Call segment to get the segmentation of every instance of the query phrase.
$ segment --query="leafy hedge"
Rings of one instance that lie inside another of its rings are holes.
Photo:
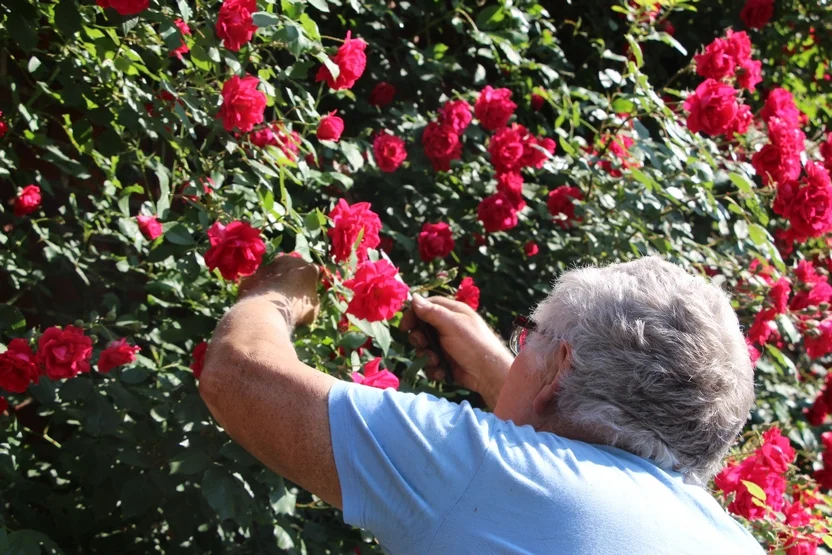
[[[832,227],[832,140],[823,132],[830,121],[832,28],[828,6],[794,0],[636,0],[619,4],[598,0],[548,5],[530,0],[483,4],[461,0],[403,3],[362,0],[237,0],[189,2],[185,0],[9,1],[0,6],[0,179],[1,334],[8,350],[0,354],[0,386],[8,406],[0,418],[0,549],[5,553],[183,553],[382,552],[369,534],[344,525],[337,511],[265,469],[215,426],[195,387],[210,332],[236,293],[236,278],[284,252],[325,266],[324,310],[316,327],[297,333],[300,358],[341,378],[480,402],[466,390],[428,381],[396,326],[404,295],[391,264],[411,290],[460,295],[500,330],[544,296],[553,277],[574,264],[605,263],[654,252],[731,288],[757,363],[758,402],[736,455],[713,488],[774,552],[811,553],[826,541],[832,481],[824,468],[832,384],[825,386],[832,339],[829,232]],[[386,287],[384,307],[363,297],[372,287]]]

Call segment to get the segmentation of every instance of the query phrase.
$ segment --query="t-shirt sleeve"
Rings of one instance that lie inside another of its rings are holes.
[[[344,519],[347,523],[371,530],[387,550],[397,554],[425,553],[441,523],[471,483],[485,457],[493,427],[497,422],[493,415],[474,409],[466,402],[458,404],[423,393],[417,395],[338,381],[329,393],[329,415],[333,449],[342,492]]]

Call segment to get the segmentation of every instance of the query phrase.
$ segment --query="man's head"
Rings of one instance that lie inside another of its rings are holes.
[[[575,269],[564,274],[533,314],[538,329],[528,337],[528,345],[516,359],[495,411],[498,416],[588,441],[616,446],[704,482],[718,470],[721,461],[742,427],[754,400],[753,372],[744,338],[727,295],[706,281],[654,256],[600,268]]]

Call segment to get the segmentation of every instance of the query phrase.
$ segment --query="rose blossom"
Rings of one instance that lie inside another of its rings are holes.
[[[0,121],[0,138],[4,137],[8,131],[8,124],[4,121]],[[0,110],[0,118],[2,118],[3,114],[2,110],[1,112]]]
[[[750,38],[745,31],[737,32],[727,29],[725,38],[727,50],[733,58],[735,63],[738,65],[745,61],[750,59],[752,46]]]
[[[482,222],[485,229],[489,233],[508,230],[513,228],[518,224],[517,211],[511,199],[504,193],[497,193],[483,199],[479,204],[477,210],[478,219]]]
[[[257,77],[247,76],[243,79],[236,75],[223,85],[222,93],[223,101],[219,115],[222,119],[224,128],[228,131],[232,131],[236,128],[243,132],[250,132],[254,126],[263,122],[267,99],[265,94],[257,89],[260,81]]]
[[[435,122],[430,122],[426,127],[422,136],[422,142],[424,146],[426,156],[431,160],[434,170],[439,171],[450,171],[450,162],[460,158],[462,149],[462,145],[459,139],[459,136],[452,126]]]
[[[565,219],[558,219],[557,223],[563,230],[573,226],[573,222],[580,222],[581,218],[575,216],[575,209],[574,200],[583,200],[583,194],[579,188],[571,186],[564,185],[556,188],[549,193],[547,203],[547,207],[550,214],[556,217],[565,215]]]
[[[118,340],[111,342],[108,347],[101,352],[99,357],[98,366],[99,372],[109,373],[113,368],[135,361],[135,356],[141,349],[137,346],[128,345],[126,338],[122,338]]]
[[[252,14],[257,11],[256,0],[224,0],[220,8],[216,24],[216,36],[223,41],[225,47],[234,52],[239,51],[243,45],[247,44],[252,38],[257,29],[253,22]]]
[[[832,187],[828,174],[824,168],[818,164],[811,162],[806,166],[807,176],[796,191],[785,216],[789,219],[797,241],[804,241],[810,237],[818,237],[832,230]]]
[[[400,310],[408,295],[408,287],[398,279],[398,271],[388,260],[382,259],[375,262],[365,261],[358,268],[353,278],[344,282],[344,286],[352,290],[354,295],[348,306],[347,312],[358,318],[373,322],[391,319]]]
[[[6,352],[0,353],[0,388],[12,393],[24,393],[31,383],[38,383],[40,374],[35,356],[31,350],[28,341],[16,337],[8,343]]]
[[[734,74],[735,67],[737,63],[732,53],[727,40],[719,38],[717,38],[707,46],[703,52],[694,56],[697,74],[705,78],[715,79],[717,81]]]
[[[152,241],[159,237],[162,233],[162,226],[156,216],[150,216],[139,215],[136,217],[138,225],[141,232],[148,240]]]
[[[456,294],[455,299],[466,304],[474,310],[478,309],[480,297],[480,289],[475,285],[474,280],[470,277],[465,277],[461,282]]]
[[[128,16],[137,14],[143,11],[149,7],[149,0],[96,0],[97,5],[103,8],[110,7],[114,9],[121,15]]]
[[[735,135],[744,135],[753,122],[753,115],[749,106],[745,104],[741,104],[739,108],[736,116],[726,132],[727,137],[732,137]]]
[[[458,134],[462,134],[471,122],[473,118],[470,104],[464,100],[454,100],[445,103],[438,113],[440,122],[451,127]]]
[[[233,221],[226,226],[218,221],[207,231],[211,246],[204,256],[207,267],[212,271],[218,268],[223,278],[227,280],[236,280],[240,277],[252,275],[259,266],[266,249],[259,230],[242,221]]]
[[[737,65],[736,72],[737,83],[740,87],[753,92],[756,90],[756,85],[762,81],[762,73],[761,69],[762,65],[761,61],[747,60]]]
[[[179,32],[183,35],[180,46],[174,49],[170,52],[170,56],[176,56],[181,60],[184,54],[189,53],[189,47],[185,41],[184,36],[191,36],[191,30],[185,21],[180,18],[174,21],[174,23],[179,30]]]
[[[38,186],[33,184],[25,186],[16,198],[14,203],[13,212],[16,216],[22,216],[30,214],[38,209],[41,203],[41,191]]]
[[[381,107],[389,104],[393,101],[396,91],[395,87],[391,84],[387,82],[379,82],[374,87],[370,94],[369,103],[374,106]]]
[[[516,109],[517,105],[510,100],[512,94],[510,90],[505,88],[494,89],[490,86],[486,86],[481,92],[474,106],[474,112],[483,127],[491,132],[506,126],[509,119]]]
[[[760,113],[761,119],[767,122],[773,117],[777,117],[795,127],[799,126],[801,113],[796,106],[794,100],[793,96],[789,91],[778,87],[771,91],[766,98],[765,104]]]
[[[781,184],[797,179],[801,171],[799,155],[791,154],[787,152],[783,152],[776,146],[772,144],[767,144],[759,151],[753,155],[751,163],[758,175],[761,176],[764,184],[768,185],[773,182]]]
[[[537,111],[541,110],[545,102],[545,98],[538,94],[532,92],[530,99],[530,105],[533,111]]]
[[[790,284],[787,278],[782,277],[769,289],[769,297],[778,313],[785,313],[788,309],[788,303],[791,292]]]
[[[267,146],[273,146],[279,148],[289,160],[296,160],[299,150],[301,141],[299,134],[293,130],[287,130],[282,123],[273,123],[251,133],[248,138],[254,145],[264,149]]]
[[[747,0],[740,13],[740,17],[746,26],[753,29],[761,29],[768,23],[773,15],[774,5],[774,0]]]
[[[362,39],[351,39],[351,31],[347,31],[344,43],[339,48],[335,56],[330,59],[339,67],[339,76],[333,79],[332,75],[325,65],[321,66],[316,76],[316,82],[325,80],[333,90],[350,89],[361,76],[366,68],[366,55],[364,51],[367,45]]]
[[[192,363],[190,367],[195,378],[199,380],[204,367],[204,362],[209,342],[203,341],[195,345],[192,355]]]
[[[516,172],[507,172],[505,173],[500,173],[496,175],[497,185],[497,191],[506,195],[512,203],[514,207],[518,212],[527,206],[522,194],[524,181],[522,175]]]
[[[739,108],[736,97],[736,90],[729,85],[723,84],[711,79],[706,79],[697,87],[696,91],[685,100],[684,107],[689,113],[687,120],[687,126],[694,133],[701,131],[713,136],[727,132],[737,115]]]
[[[524,142],[523,155],[520,161],[520,165],[524,167],[532,167],[538,169],[542,168],[543,165],[555,151],[556,147],[554,140],[547,138],[539,139],[528,134]]]
[[[809,290],[801,290],[796,294],[789,305],[790,309],[796,311],[802,310],[811,306],[817,307],[824,303],[829,303],[832,298],[832,287],[827,281],[820,281],[813,284]]]
[[[502,173],[518,171],[523,167],[522,162],[525,151],[525,146],[528,134],[526,128],[518,124],[514,124],[510,127],[504,127],[496,132],[491,138],[489,144],[488,149],[492,163],[498,173]]]
[[[418,244],[420,256],[423,262],[428,262],[437,258],[443,258],[449,255],[452,251],[454,247],[454,241],[451,230],[448,224],[444,222],[434,223],[423,223],[422,229],[418,236]]]
[[[824,320],[819,325],[816,330],[817,335],[811,335],[804,336],[804,345],[807,355],[812,359],[818,359],[832,352],[832,320]]]
[[[92,353],[92,342],[90,338],[84,335],[83,329],[69,325],[62,329],[58,327],[51,327],[44,331],[39,340],[37,356],[38,363],[43,367],[47,376],[52,380],[56,380],[73,377],[80,373],[90,372],[90,361]]]
[[[525,254],[529,257],[536,256],[539,252],[539,248],[538,244],[533,241],[529,241],[524,245],[524,250]]]
[[[363,375],[357,372],[351,374],[352,380],[356,383],[375,388],[382,389],[393,388],[391,389],[398,390],[400,383],[398,378],[392,373],[387,370],[378,370],[382,359],[377,357],[365,364],[363,369],[364,373]]]
[[[385,130],[377,134],[373,142],[373,151],[376,162],[380,170],[384,172],[392,172],[396,170],[407,157],[407,153],[404,140],[389,133]]]
[[[379,246],[380,242],[379,233],[382,227],[379,216],[371,210],[371,203],[363,202],[357,203],[350,206],[345,199],[340,199],[328,215],[333,223],[327,233],[331,242],[331,252],[336,261],[343,262],[349,260],[354,245],[361,234],[362,238],[361,242],[356,249],[357,262],[362,262],[367,259],[367,250]]]
[[[335,115],[337,111],[333,111],[320,120],[317,130],[316,135],[319,140],[325,140],[338,142],[344,130],[344,123],[343,119]]]

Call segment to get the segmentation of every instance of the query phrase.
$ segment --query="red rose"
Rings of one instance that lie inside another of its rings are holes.
[[[749,59],[738,65],[736,69],[737,83],[741,88],[754,92],[757,84],[758,84],[762,81],[761,62]]]
[[[114,368],[134,361],[140,349],[138,346],[133,346],[128,344],[126,338],[122,338],[112,342],[100,354],[98,364],[98,368],[99,372],[108,373]]]
[[[829,303],[832,298],[832,287],[827,281],[820,281],[812,285],[811,289],[801,291],[795,295],[788,307],[792,310],[797,311],[802,310],[811,306],[817,307],[823,303]],[[778,312],[784,312],[779,309]],[[772,288],[772,293],[775,291]],[[776,306],[775,309],[780,308]]]
[[[752,45],[749,36],[745,31],[735,32],[731,29],[727,29],[725,40],[728,53],[733,57],[735,64],[739,65],[750,58]]]
[[[216,29],[217,37],[223,41],[226,48],[234,52],[239,51],[243,45],[247,44],[252,38],[257,29],[253,22],[252,14],[257,11],[256,0],[224,0],[218,14]]]
[[[749,106],[745,104],[740,104],[736,117],[726,132],[727,137],[732,137],[735,135],[743,135],[746,133],[753,122],[753,115]]]
[[[379,246],[380,242],[379,233],[382,227],[379,216],[371,210],[371,204],[363,201],[350,206],[345,199],[340,199],[329,215],[333,223],[332,227],[327,232],[331,242],[331,252],[336,261],[343,262],[349,260],[353,248],[360,235],[362,238],[361,242],[356,248],[357,261],[362,262],[367,259],[367,250]]]
[[[722,134],[729,130],[733,121],[736,117],[739,109],[736,97],[736,90],[729,85],[723,84],[711,79],[706,79],[697,87],[696,91],[687,98],[683,107],[689,112],[687,123],[688,128],[695,133],[702,131],[713,136]]]
[[[457,134],[462,134],[466,129],[472,120],[471,107],[465,100],[454,100],[445,103],[438,113],[440,123],[448,125],[454,129]]]
[[[773,182],[781,184],[787,183],[798,178],[801,170],[799,155],[783,153],[774,144],[767,144],[753,156],[751,162],[757,174],[761,176],[764,184],[768,185]]]
[[[674,36],[676,31],[675,26],[669,21],[665,21],[662,27],[662,30],[666,33],[672,36]]]
[[[510,127],[504,127],[500,129],[491,137],[488,149],[492,163],[498,173],[514,172],[518,171],[523,167],[522,163],[525,152],[525,146],[528,141],[528,133],[525,127],[515,124]]]
[[[366,55],[364,51],[367,45],[362,39],[351,39],[351,32],[348,31],[344,42],[331,61],[338,66],[340,72],[338,77],[334,79],[325,65],[320,67],[316,77],[316,82],[325,80],[333,90],[350,89],[361,76],[366,68]]]
[[[517,211],[511,199],[504,193],[497,193],[483,199],[479,204],[477,210],[478,219],[482,222],[485,229],[488,233],[508,230],[513,228],[518,224]]]
[[[259,266],[266,249],[259,230],[242,221],[233,221],[226,226],[217,221],[208,231],[211,246],[204,256],[207,267],[212,271],[218,267],[223,278],[227,280],[236,280],[240,277],[252,275]]]
[[[525,138],[523,156],[520,161],[521,167],[532,167],[538,169],[542,168],[543,165],[555,151],[556,145],[554,141],[550,138],[539,139],[533,136],[529,135]]]
[[[560,217],[557,221],[559,225],[563,230],[573,226],[573,222],[579,222],[583,219],[575,216],[575,209],[574,200],[583,200],[583,194],[577,187],[562,185],[549,192],[547,203],[548,210],[552,216]]]
[[[826,281],[826,278],[818,274],[812,262],[808,260],[800,260],[794,273],[798,280],[803,283],[810,284],[818,283]]]
[[[391,389],[398,390],[400,383],[398,378],[392,373],[387,370],[379,370],[381,358],[375,358],[365,364],[363,369],[364,373],[363,375],[357,372],[353,372],[351,376],[354,382],[367,386],[382,389],[393,388]]]
[[[729,44],[725,39],[717,38],[705,48],[704,52],[694,56],[697,74],[705,78],[720,80],[726,77],[733,75],[736,63]]]
[[[395,87],[389,83],[385,82],[378,82],[371,92],[369,102],[371,105],[379,107],[387,105],[393,102],[396,91]]]
[[[0,138],[4,137],[8,131],[8,124],[4,121],[0,121]],[[4,112],[0,111],[0,117],[2,117],[3,113]]]
[[[505,88],[494,89],[490,86],[486,86],[481,92],[475,104],[474,109],[475,114],[481,125],[487,130],[494,131],[506,126],[517,105],[510,100],[512,94],[510,90]]]
[[[24,187],[15,200],[13,211],[16,216],[22,216],[30,214],[38,209],[41,203],[41,193],[40,188],[36,185],[29,185]]]
[[[294,130],[287,130],[282,123],[273,123],[251,133],[248,138],[254,145],[264,149],[267,146],[274,146],[280,149],[287,158],[292,161],[296,160],[301,143],[300,135]]]
[[[83,330],[69,324],[63,329],[56,327],[48,328],[41,336],[38,343],[37,361],[43,367],[47,376],[52,380],[56,380],[73,377],[80,373],[90,372],[90,361],[92,353],[92,340],[84,334]]]
[[[777,313],[785,313],[788,309],[788,303],[791,292],[790,284],[787,278],[782,277],[769,289],[769,298],[773,304]]]
[[[158,219],[154,216],[149,216],[139,215],[136,217],[138,225],[141,232],[148,240],[152,241],[159,237],[162,233],[162,226]]]
[[[336,111],[335,110],[320,120],[316,135],[319,140],[325,140],[338,142],[344,130],[344,123],[343,119],[335,115]]]
[[[426,127],[422,136],[422,142],[424,146],[426,156],[431,160],[434,170],[439,171],[450,171],[450,162],[461,157],[462,146],[458,135],[452,126],[435,122],[430,122]]]
[[[797,241],[803,241],[811,237],[818,237],[832,230],[832,186],[829,181],[829,176],[824,167],[811,161],[806,167],[807,176],[796,191],[790,205],[787,209],[786,213]]]
[[[390,134],[386,131],[381,131],[375,138],[373,144],[373,151],[376,162],[380,170],[384,172],[392,172],[396,170],[407,157],[407,153],[404,140],[400,138]]]
[[[24,393],[31,383],[38,383],[40,374],[35,356],[32,352],[28,342],[24,339],[16,338],[10,341],[5,352],[0,353],[0,388],[12,393]]]
[[[517,211],[521,211],[526,205],[523,195],[523,178],[520,173],[512,172],[500,173],[496,175],[497,185],[497,191],[506,195],[512,203],[514,207]]]
[[[819,151],[824,160],[824,164],[827,170],[832,172],[832,132],[827,134],[825,141],[820,144]]]
[[[361,264],[352,279],[344,282],[344,286],[352,290],[354,295],[347,308],[347,312],[358,318],[373,322],[391,319],[400,309],[407,297],[409,289],[398,277],[398,271],[389,261],[382,259],[375,262],[366,261]]]
[[[796,106],[792,94],[788,91],[782,88],[776,88],[770,92],[766,98],[765,104],[760,113],[760,118],[767,122],[773,117],[777,117],[795,127],[800,125],[801,113]]]
[[[530,100],[530,105],[533,111],[537,111],[541,110],[545,102],[545,98],[542,96],[532,92]]]
[[[195,345],[192,355],[192,363],[190,367],[196,380],[199,379],[203,371],[205,358],[209,342],[203,341]]]
[[[804,337],[804,345],[807,355],[812,359],[818,359],[832,352],[832,320],[823,320],[816,329],[814,335]]]
[[[461,282],[456,294],[455,299],[466,304],[474,310],[478,309],[480,297],[480,290],[474,283],[473,279],[470,277],[465,277]]]
[[[800,129],[790,122],[775,116],[768,120],[768,135],[772,144],[778,148],[782,155],[798,155],[805,151],[805,135]]]
[[[185,194],[185,191],[191,188],[195,189],[197,191],[202,190],[203,195],[212,195],[214,182],[211,177],[199,178],[199,186],[196,182],[190,181],[184,182],[181,187],[179,194],[185,199],[195,202],[199,201],[199,195],[195,195]]]
[[[418,244],[420,256],[423,262],[428,262],[436,258],[443,258],[449,255],[452,251],[455,245],[451,230],[448,224],[444,222],[434,224],[427,222],[423,224],[422,229],[418,236]]]
[[[539,248],[538,244],[533,241],[528,241],[524,246],[524,251],[527,257],[531,257],[537,255],[539,252]]]
[[[265,94],[257,89],[260,81],[257,77],[249,76],[242,78],[235,75],[223,85],[222,93],[223,103],[219,115],[223,120],[223,126],[228,132],[237,129],[243,132],[250,132],[254,126],[263,122],[267,99]]]
[[[114,9],[121,15],[129,16],[138,14],[149,7],[149,0],[96,0],[97,5],[104,8],[110,7]]]
[[[773,15],[774,5],[774,0],[747,0],[740,13],[740,17],[746,26],[753,29],[761,29],[769,22]]]
[[[175,20],[174,23],[179,30],[183,37],[180,46],[175,49],[171,51],[170,56],[175,56],[182,60],[183,55],[189,52],[189,48],[187,44],[184,39],[184,36],[192,35],[190,29],[186,22],[180,18]]]

